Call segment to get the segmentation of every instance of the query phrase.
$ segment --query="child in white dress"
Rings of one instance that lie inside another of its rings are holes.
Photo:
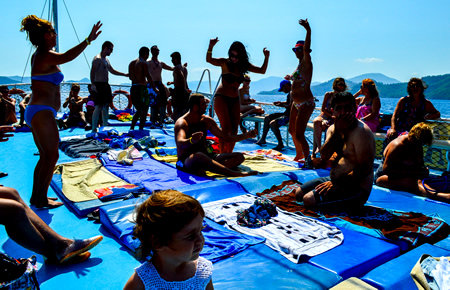
[[[134,234],[141,242],[141,248],[144,255],[152,253],[152,259],[137,267],[123,289],[213,289],[212,276],[212,263],[199,256],[204,244],[204,238],[202,232],[205,213],[199,202],[194,198],[174,190],[167,190],[154,193],[142,204],[137,208],[136,223]]]

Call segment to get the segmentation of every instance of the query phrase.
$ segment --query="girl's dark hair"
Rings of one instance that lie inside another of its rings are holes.
[[[420,94],[421,98],[425,99],[424,92],[424,91],[427,87],[422,80],[423,79],[417,78],[411,78],[408,83],[407,87],[407,91],[409,96],[412,96],[412,90],[413,86],[417,86],[420,90],[421,88],[421,92]]]
[[[170,242],[173,234],[179,231],[188,224],[199,214],[203,217],[206,215],[200,203],[194,198],[175,190],[166,190],[153,193],[145,202],[138,206],[135,220],[134,235],[140,240],[141,244],[140,248],[142,252],[142,257],[146,257],[153,250],[166,245]]]
[[[344,78],[340,77],[338,77],[333,81],[332,88],[335,91],[337,91],[338,85],[339,83],[343,83],[345,87],[344,90],[345,91],[346,91],[348,87],[347,86]]]
[[[45,45],[45,41],[44,34],[51,32],[55,32],[55,31],[52,25],[49,21],[40,18],[35,15],[28,15],[23,19],[21,23],[21,27],[20,31],[26,31],[29,39],[32,44],[36,47],[40,47]]]
[[[232,50],[238,54],[238,62],[236,63],[232,63],[229,59],[227,64],[228,68],[231,72],[236,71],[243,74],[248,72],[248,68],[250,64],[248,54],[245,47],[241,42],[237,41],[233,42],[228,51],[228,55],[230,56]]]

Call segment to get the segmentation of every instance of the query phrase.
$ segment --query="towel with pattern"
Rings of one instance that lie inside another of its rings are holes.
[[[405,242],[412,247],[416,247],[424,243],[428,243],[432,244],[448,236],[450,232],[450,226],[443,221],[437,218],[427,216],[421,213],[392,210],[385,209],[373,206],[364,206],[361,210],[352,212],[333,212],[315,209],[305,208],[302,203],[295,201],[295,197],[293,191],[301,185],[296,181],[290,180],[284,182],[280,185],[275,185],[257,195],[271,200],[280,208],[289,212],[294,212],[304,216],[308,216],[324,220],[331,221],[337,218],[355,225],[370,229],[372,235],[377,236],[381,233],[385,238],[396,241],[400,240]]]

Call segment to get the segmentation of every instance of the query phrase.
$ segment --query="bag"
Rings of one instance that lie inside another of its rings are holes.
[[[432,177],[426,178],[422,180],[422,184],[425,189],[429,194],[444,193],[450,193],[450,178],[449,173],[450,172],[446,171],[439,177]]]
[[[437,264],[440,262],[444,262],[443,264],[445,265],[445,261],[439,261],[442,259],[433,257],[427,254],[423,254],[413,268],[410,274],[416,285],[419,290],[425,290],[442,289],[438,286],[443,286],[443,284],[448,284],[448,269],[441,269],[441,277],[436,277],[432,274],[437,274]],[[430,261],[424,261],[428,259]],[[448,266],[448,261],[446,261],[446,262]],[[445,285],[444,289],[447,289]]]
[[[39,284],[36,278],[36,257],[32,256],[31,258],[25,259],[14,259],[3,253],[0,253],[0,289],[39,289]]]

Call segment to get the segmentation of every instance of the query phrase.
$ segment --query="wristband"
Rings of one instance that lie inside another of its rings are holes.
[[[192,137],[191,137],[188,139],[190,144],[194,144],[192,141]]]
[[[207,53],[210,54],[212,53],[212,50],[208,50]]]
[[[89,45],[91,44],[91,43],[86,36],[85,40],[88,46]]]

